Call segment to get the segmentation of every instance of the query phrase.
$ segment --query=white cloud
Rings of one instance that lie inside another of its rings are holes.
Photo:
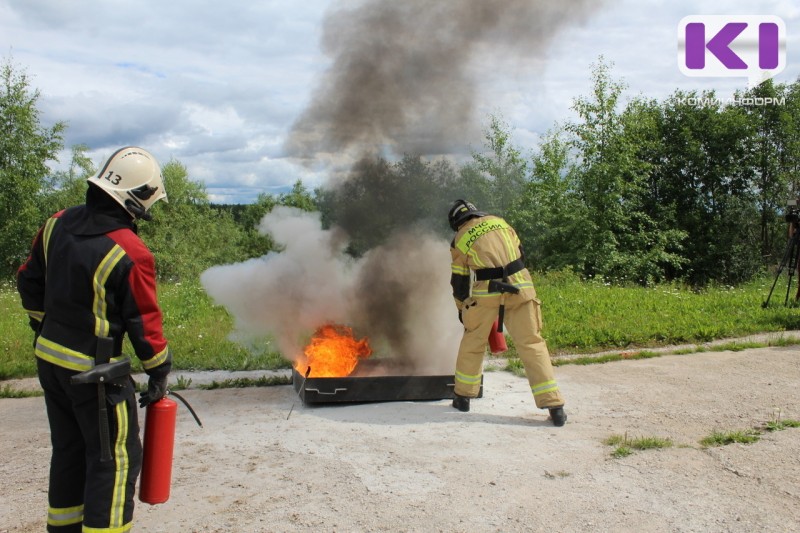
[[[163,160],[176,159],[185,164],[191,177],[205,183],[212,198],[248,202],[260,192],[283,190],[300,178],[311,188],[325,181],[324,169],[310,170],[293,164],[283,155],[283,143],[294,121],[301,115],[331,58],[323,56],[319,43],[324,15],[335,2],[331,0],[297,2],[233,0],[226,2],[176,0],[171,2],[103,0],[0,0],[0,54],[26,70],[34,89],[39,89],[43,124],[67,121],[66,144],[89,144],[95,163],[122,144],[142,144]],[[612,75],[628,83],[627,94],[663,99],[677,89],[716,89],[723,97],[745,87],[745,80],[686,78],[676,67],[678,21],[688,14],[772,14],[784,18],[789,32],[787,68],[775,81],[792,83],[800,74],[800,34],[792,30],[800,25],[800,6],[790,0],[729,0],[723,8],[718,1],[639,2],[632,0],[609,1],[589,19],[560,33],[545,51],[506,59],[487,54],[477,57],[471,71],[481,82],[478,118],[497,112],[515,129],[515,138],[527,150],[556,122],[572,118],[571,100],[590,91],[589,67],[601,55],[615,64]],[[481,137],[465,133],[464,140],[451,140],[451,148],[467,152],[481,142]]]

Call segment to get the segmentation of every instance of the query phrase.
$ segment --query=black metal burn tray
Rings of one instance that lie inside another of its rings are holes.
[[[428,401],[454,398],[454,384],[455,380],[453,375],[410,375],[396,374],[402,369],[378,360],[365,360],[360,362],[354,374],[346,377],[306,377],[294,368],[292,372],[293,387],[305,405],[312,404],[405,401]],[[483,391],[481,386],[480,397]]]

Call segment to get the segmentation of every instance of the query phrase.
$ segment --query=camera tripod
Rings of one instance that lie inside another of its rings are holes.
[[[789,294],[794,274],[797,270],[798,262],[798,256],[800,253],[800,229],[796,223],[793,223],[791,229],[791,235],[789,239],[782,259],[778,269],[772,286],[766,299],[762,304],[762,308],[766,308],[768,305],[773,292],[780,276],[784,268],[788,267],[788,279],[785,298],[784,302],[784,306],[788,305]]]

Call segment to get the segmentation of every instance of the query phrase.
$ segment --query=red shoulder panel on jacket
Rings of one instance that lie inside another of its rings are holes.
[[[152,254],[138,235],[128,228],[122,228],[108,233],[107,236],[120,246],[135,263],[143,259],[148,259],[152,257]]]

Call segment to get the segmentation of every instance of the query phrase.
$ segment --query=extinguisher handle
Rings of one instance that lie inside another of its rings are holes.
[[[199,427],[203,427],[203,426],[198,416],[187,400],[181,395],[176,392],[168,390],[167,395],[175,396],[177,398],[185,405],[190,412],[194,418]]]

